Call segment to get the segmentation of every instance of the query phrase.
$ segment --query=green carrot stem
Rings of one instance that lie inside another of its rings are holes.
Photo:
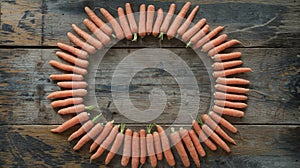
[[[126,124],[120,124],[120,132],[123,134],[125,130]]]
[[[163,37],[164,33],[162,32],[161,31],[158,37],[160,40],[163,40]]]
[[[132,40],[133,42],[136,41],[137,41],[138,37],[137,33],[134,33],[134,36]]]
[[[92,119],[93,124],[94,123],[98,122],[98,121],[102,115],[102,113],[99,114]]]
[[[188,42],[185,47],[188,48],[190,47],[191,43],[192,42]]]
[[[175,132],[175,128],[173,127],[171,127],[171,132],[174,133]]]
[[[90,111],[94,109],[96,107],[92,105],[90,106],[85,106],[85,110],[89,110]]]

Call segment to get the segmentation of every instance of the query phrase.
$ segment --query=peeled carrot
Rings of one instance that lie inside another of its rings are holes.
[[[146,160],[146,156],[147,152],[146,149],[147,151],[146,140],[146,131],[143,129],[141,129],[139,133],[140,135],[140,151],[141,149],[140,154],[140,161],[141,165],[145,164]]]
[[[124,34],[122,29],[120,25],[116,19],[105,9],[104,8],[100,8],[100,11],[102,14],[111,25],[116,35],[117,39],[122,40],[124,38]]]
[[[157,37],[159,33],[161,24],[162,24],[164,17],[163,9],[161,8],[160,7],[157,11],[156,21],[155,22],[153,28],[152,35],[155,37]]]
[[[189,152],[189,153],[193,160],[196,166],[196,167],[200,168],[200,161],[198,155],[198,154],[194,145],[192,141],[192,140],[189,135],[188,130],[181,128],[180,129],[180,136],[182,139],[185,145]]]
[[[83,89],[87,87],[89,85],[84,81],[66,81],[64,82],[57,82],[57,85],[62,88],[77,89]]]
[[[84,135],[77,143],[73,148],[73,150],[78,150],[85,144],[89,141],[93,139],[99,134],[101,133],[103,129],[103,125],[101,123],[97,123],[92,129],[87,132],[88,133]]]
[[[150,35],[152,33],[153,25],[154,16],[155,12],[155,8],[154,5],[148,5],[147,12],[146,28],[147,35]]]
[[[206,21],[206,19],[204,18],[199,21],[187,31],[182,35],[182,41],[186,42],[191,39],[193,35],[197,33],[197,32],[201,30],[201,28],[205,25]]]
[[[72,55],[66,53],[64,52],[58,51],[57,50],[56,55],[59,57],[75,65],[83,68],[87,68],[89,63],[87,60],[83,60],[75,57]]]
[[[232,125],[232,124],[222,117],[215,113],[211,111],[210,110],[209,115],[215,122],[216,122],[220,124],[227,129],[233,133],[236,133],[237,132],[237,128]]]
[[[156,125],[157,130],[161,138],[162,147],[164,154],[166,160],[170,167],[171,166],[175,166],[175,160],[172,152],[171,149],[170,145],[169,140],[164,130],[160,125]]]
[[[229,68],[230,68],[241,65],[242,64],[244,63],[240,60],[234,60],[232,61],[220,62],[216,62],[211,66],[215,69],[213,70],[223,70]]]
[[[184,166],[186,167],[190,167],[190,162],[188,156],[186,152],[183,144],[181,140],[180,134],[176,131],[175,131],[173,127],[171,129],[172,133],[170,134],[170,138],[177,151],[177,152],[179,155],[181,159]]]
[[[142,38],[146,36],[146,6],[147,5],[143,4],[141,6],[140,4],[139,18],[138,33],[138,35]]]
[[[123,152],[121,161],[121,165],[125,167],[126,166],[128,165],[131,155],[131,150],[132,146],[131,148],[132,138],[132,130],[130,129],[126,129],[125,134],[124,141]]]
[[[202,52],[206,52],[213,48],[214,47],[215,47],[227,40],[227,35],[225,34],[223,34],[214,39],[210,41],[203,45],[201,50]]]
[[[242,117],[244,116],[244,112],[242,111],[229,108],[224,108],[214,105],[213,107],[213,111],[217,113],[226,115],[234,117]]]
[[[191,3],[192,2],[186,2],[184,6],[183,6],[178,14],[175,18],[171,25],[170,26],[167,32],[168,39],[170,39],[174,37],[176,35],[177,31],[181,24],[183,19],[184,19],[184,18],[190,7]]]
[[[89,118],[89,114],[85,112],[81,113],[64,122],[64,123],[57,127],[58,128],[51,129],[51,132],[59,133],[63,132],[81,122],[84,122],[88,120]]]
[[[72,33],[70,32],[68,32],[67,35],[70,41],[84,50],[90,54],[94,54],[96,51],[96,49],[92,46],[85,42],[80,39]]]
[[[59,62],[55,60],[50,60],[49,64],[52,66],[53,66],[64,71],[66,71],[76,73],[82,75],[86,75],[88,73],[87,70],[82,68],[66,64]]]
[[[198,4],[191,12],[185,21],[179,28],[177,31],[177,33],[180,37],[181,36],[187,31],[195,16],[199,8]]]
[[[217,149],[216,145],[212,142],[211,141],[205,134],[199,125],[197,121],[193,120],[192,123],[192,125],[195,131],[199,137],[200,141],[205,143],[205,145],[213,151],[215,151]]]
[[[113,30],[102,20],[89,8],[87,7],[85,7],[85,10],[87,14],[90,18],[103,32],[109,36],[112,35]]]
[[[206,35],[206,33],[208,33],[210,26],[208,25],[206,25],[194,35],[190,38],[189,42],[186,44],[186,48],[191,46],[193,44],[197,43],[200,39]],[[195,49],[200,47],[193,46],[194,50]]]
[[[82,75],[74,74],[52,74],[51,76],[50,74],[50,79],[55,80],[73,81],[71,80],[75,81],[80,81],[84,79]]]
[[[82,104],[77,104],[79,105],[76,105],[60,109],[58,112],[58,113],[63,115],[67,114],[71,114],[78,113],[88,110],[91,110],[95,107],[93,106],[86,106]]]
[[[110,37],[106,34],[94,24],[91,20],[87,19],[83,19],[85,20],[83,22],[86,27],[96,36],[99,41],[105,45],[108,45],[110,42]]]
[[[116,136],[114,141],[109,152],[106,157],[105,162],[106,165],[109,164],[112,159],[118,151],[123,143],[124,139],[125,124],[121,124],[120,127],[120,131]]]
[[[151,125],[147,126],[146,144],[147,148],[147,152],[151,165],[151,166],[155,168],[157,165],[157,159],[155,155],[154,142],[153,135],[151,134],[151,130],[154,125],[155,124],[149,124]]]
[[[234,45],[242,43],[239,41],[234,39],[229,41],[228,41],[211,49],[208,53],[209,56],[213,56],[226,49]]]
[[[139,162],[140,152],[140,145],[139,134],[138,132],[134,132],[133,134],[132,141],[132,160],[131,167],[134,168],[138,168],[139,164],[140,160]]]
[[[212,130],[205,124],[201,126],[203,127],[202,128],[205,133],[217,144],[223,149],[227,152],[230,152],[230,149],[226,143]]]
[[[232,94],[220,92],[216,92],[215,91],[214,96],[217,100],[218,99],[226,100],[224,99],[229,100],[241,100],[239,101],[243,100],[247,100],[248,98],[247,96],[243,95]]]
[[[111,122],[107,122],[103,129],[103,130],[94,141],[92,145],[90,147],[90,152],[94,151],[97,148],[98,144],[99,146],[111,131],[113,127],[113,122],[115,121],[109,121]]]
[[[215,71],[213,74],[213,75],[215,78],[227,76],[241,73],[252,72],[252,69],[250,68],[231,68],[233,69],[229,69],[220,71]]]
[[[94,47],[98,49],[101,49],[103,46],[103,44],[98,40],[93,37],[89,34],[83,30],[79,28],[79,27],[74,24],[72,24],[72,27],[75,32],[87,42]]]
[[[249,89],[240,87],[228,86],[226,85],[216,84],[215,87],[217,90],[225,92],[236,93],[242,93],[240,94],[246,93],[250,90]]]
[[[131,7],[130,3],[126,3],[125,5],[127,18],[130,26],[131,31],[134,35],[133,40],[131,41],[135,41],[137,40],[137,36],[138,30],[137,23],[136,23],[134,15],[132,10]]]
[[[124,12],[123,8],[119,7],[118,9],[118,13],[120,24],[122,28],[124,33],[127,40],[132,40],[132,33],[130,29],[129,25],[127,21],[127,19]]]
[[[246,108],[247,106],[247,104],[246,103],[238,102],[234,102],[223,100],[214,100],[214,104],[219,106],[222,107],[223,107],[240,108],[238,109]]]
[[[193,47],[195,49],[199,48],[200,47],[206,43],[214,37],[225,28],[222,26],[218,26],[218,27],[214,29],[209,33],[198,41]]]
[[[160,137],[159,133],[155,131],[154,133],[153,131],[153,136],[155,149],[157,158],[158,160],[162,160],[163,158],[162,149]]]
[[[207,154],[206,153],[201,144],[199,140],[197,135],[196,135],[195,131],[191,129],[190,131],[189,129],[189,136],[190,136],[193,143],[198,153],[201,157],[203,157]]]
[[[75,98],[69,98],[61,100],[58,100],[51,102],[51,105],[53,108],[66,106],[75,104],[79,104],[83,102],[83,98],[77,97],[73,97]]]
[[[249,85],[250,83],[250,81],[244,79],[238,78],[225,78],[219,77],[216,79],[216,83],[220,84],[231,85]]]
[[[57,46],[61,49],[69,52],[80,58],[85,59],[89,58],[88,57],[88,53],[85,51],[74,47],[63,43],[57,43]]]
[[[212,57],[214,60],[215,61],[225,61],[233,59],[240,58],[242,54],[240,53],[242,52],[230,52],[232,53],[218,54],[217,54]]]
[[[172,3],[169,8],[169,10],[166,16],[165,17],[163,22],[160,28],[160,33],[158,37],[159,38],[162,40],[163,40],[163,36],[166,32],[167,33],[169,26],[175,11],[176,5],[173,3]]]
[[[97,150],[90,158],[90,162],[91,162],[95,159],[99,157],[103,154],[105,150],[109,148],[110,146],[114,141],[114,140],[116,137],[119,131],[118,132],[119,128],[119,125],[114,126],[113,128],[109,134]]]
[[[78,89],[74,90],[62,90],[53,92],[46,97],[49,99],[54,99],[59,98],[70,97],[85,96],[87,93],[88,92],[84,89]]]

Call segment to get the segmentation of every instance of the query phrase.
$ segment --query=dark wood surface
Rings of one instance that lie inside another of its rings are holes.
[[[238,134],[232,136],[237,142],[236,146],[231,145],[232,151],[229,155],[219,149],[215,152],[209,152],[205,158],[201,158],[201,167],[300,167],[299,159],[300,141],[300,99],[299,89],[300,75],[300,52],[299,43],[300,23],[299,17],[300,3],[294,0],[284,1],[263,1],[257,0],[249,2],[245,0],[233,1],[199,1],[193,0],[191,5],[200,5],[200,9],[195,20],[205,17],[211,27],[226,25],[224,32],[228,34],[230,39],[236,38],[244,44],[230,49],[227,51],[239,51],[243,53],[244,66],[252,68],[254,72],[239,76],[251,80],[248,104],[244,117],[239,119],[233,118],[228,118],[239,130]],[[90,165],[87,146],[78,152],[73,152],[72,147],[77,140],[70,143],[66,140],[74,129],[62,134],[52,134],[49,130],[64,121],[67,117],[59,116],[50,106],[50,101],[45,98],[50,92],[60,89],[49,78],[50,74],[61,72],[48,64],[49,60],[58,59],[55,55],[57,42],[69,42],[65,34],[71,30],[71,23],[75,23],[83,28],[82,20],[87,17],[83,10],[84,6],[106,8],[115,16],[117,6],[124,6],[125,2],[121,1],[94,1],[90,0],[74,1],[34,0],[29,2],[24,0],[2,0],[0,8],[0,115],[0,165],[4,167],[100,167],[105,167],[103,157]],[[152,37],[147,37],[134,43],[124,40],[119,42],[109,50],[98,67],[89,71],[96,71],[97,84],[95,93],[100,107],[104,107],[111,98],[110,87],[111,78],[114,68],[122,58],[136,50],[143,48],[156,48],[161,47],[171,50],[185,60],[194,73],[199,82],[201,97],[199,115],[209,112],[211,95],[210,91],[211,85],[205,66],[193,50],[184,48],[184,44],[178,40],[165,40],[161,42]],[[151,69],[142,72],[135,76],[132,84],[131,97],[135,106],[145,110],[149,105],[148,96],[150,88],[161,87],[168,96],[168,106],[159,118],[153,121],[166,126],[176,118],[180,104],[180,91],[174,78],[163,71]],[[130,123],[129,127],[136,129],[142,127],[119,114],[113,103],[110,109],[117,123]],[[153,4],[157,7],[161,7],[166,11],[171,1],[132,1],[133,8],[136,12],[140,3]],[[120,156],[117,156],[108,167],[120,167]],[[180,124],[189,126],[190,122],[188,118]],[[166,162],[159,162],[159,167],[166,167]],[[183,5],[184,1],[176,2],[178,8]],[[182,167],[182,163],[178,161],[177,167]],[[149,163],[143,167],[149,167]]]

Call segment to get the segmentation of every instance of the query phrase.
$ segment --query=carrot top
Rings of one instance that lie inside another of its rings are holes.
[[[124,134],[125,128],[126,128],[126,124],[120,124],[120,133]]]
[[[102,113],[99,114],[92,119],[92,121],[93,123],[97,123],[102,115]]]
[[[146,125],[147,129],[147,134],[151,134],[151,132],[152,128],[157,124],[154,123],[149,124],[147,127]]]

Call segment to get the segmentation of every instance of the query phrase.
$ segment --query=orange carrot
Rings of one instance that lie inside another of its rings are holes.
[[[61,107],[75,104],[79,104],[83,102],[83,98],[73,97],[75,98],[69,98],[61,100],[57,100],[52,102],[51,103],[52,108]]]
[[[160,125],[156,125],[157,130],[161,138],[162,147],[164,154],[166,160],[170,167],[171,166],[175,166],[175,160],[172,152],[171,149],[170,145],[169,140],[164,130]]]
[[[152,33],[153,25],[154,16],[155,12],[155,8],[154,5],[148,5],[147,13],[146,28],[147,35],[150,35]]]
[[[233,69],[229,69],[220,71],[215,71],[213,74],[213,75],[215,78],[227,76],[241,73],[252,72],[251,68],[231,68]]]
[[[66,64],[53,60],[50,60],[49,64],[52,66],[53,66],[64,71],[66,71],[76,73],[82,75],[84,75],[88,73],[87,70],[82,68]]]
[[[141,165],[145,164],[146,160],[146,152],[147,154],[146,148],[147,150],[146,141],[146,131],[143,129],[141,129],[139,133],[140,135],[140,151],[141,149],[140,154],[140,161]]]
[[[82,104],[77,104],[79,105],[76,105],[60,109],[58,112],[58,113],[63,115],[67,114],[71,114],[83,112],[83,111],[88,110],[90,111],[91,110],[95,107],[93,106],[86,106]]]
[[[226,61],[228,60],[240,58],[242,54],[240,53],[242,52],[230,52],[232,53],[221,54],[217,54],[212,57],[214,60],[215,61]]]
[[[70,52],[72,54],[73,54],[78,57],[83,59],[87,59],[88,57],[88,53],[85,51],[74,47],[63,43],[57,43],[57,45],[60,49]]]
[[[51,129],[51,132],[58,133],[59,133],[63,132],[72,127],[80,123],[87,121],[89,118],[89,114],[85,112],[84,112],[82,113],[81,113],[64,122],[64,123],[58,126],[57,128]]]
[[[244,79],[238,78],[225,78],[219,77],[216,79],[216,83],[221,84],[230,85],[234,84],[232,85],[249,85],[250,83],[250,81]]]
[[[198,153],[201,157],[203,157],[207,154],[206,153],[201,144],[199,140],[197,135],[196,135],[195,131],[191,129],[190,131],[189,129],[189,136],[190,136],[193,143]]]
[[[56,55],[59,57],[75,65],[83,68],[87,68],[89,63],[87,60],[83,60],[75,57],[72,55],[66,53],[64,52],[58,51],[57,50]]]
[[[198,41],[193,47],[195,49],[199,48],[200,47],[206,43],[214,37],[225,28],[222,26],[218,26],[218,27],[214,29],[209,33]]]
[[[156,20],[153,27],[152,35],[155,37],[157,37],[159,33],[161,24],[162,24],[164,17],[163,9],[161,8],[159,8],[157,12]]]
[[[89,85],[84,81],[66,81],[64,82],[57,82],[57,85],[62,88],[77,89],[83,89],[87,87]]]
[[[100,49],[104,46],[103,45],[100,41],[96,39],[86,32],[84,31],[74,24],[72,24],[72,27],[75,32],[87,42],[94,47],[98,49]]]
[[[137,40],[137,36],[138,30],[137,23],[136,23],[134,15],[132,10],[131,7],[130,3],[126,3],[125,5],[127,18],[130,26],[131,31],[134,35],[133,40],[131,41],[135,41]]]
[[[110,37],[106,34],[100,29],[91,21],[88,19],[84,19],[84,21],[83,22],[86,27],[96,36],[99,41],[105,45],[108,45],[110,42]]]
[[[242,43],[239,41],[234,39],[232,40],[231,40],[215,47],[211,49],[208,53],[209,56],[213,56],[226,49],[234,45]]]
[[[119,125],[114,126],[113,128],[109,134],[97,150],[90,158],[90,162],[91,162],[95,159],[99,157],[103,154],[106,149],[108,150],[109,146],[110,148],[111,143],[113,143],[119,131],[118,132],[119,128]]]
[[[94,151],[97,147],[97,146],[101,144],[102,142],[107,136],[111,131],[113,127],[113,122],[115,121],[109,121],[111,122],[107,122],[103,129],[103,130],[94,141],[92,145],[90,147],[90,152]]]
[[[210,41],[203,45],[201,50],[202,52],[206,52],[213,48],[214,47],[215,47],[227,40],[227,35],[225,34],[223,34],[214,39]]]
[[[130,129],[126,129],[125,134],[124,141],[123,152],[121,161],[121,165],[125,167],[126,166],[128,165],[131,155],[131,150],[132,146],[131,148],[132,138],[132,130]]]
[[[163,36],[166,32],[167,33],[169,26],[175,11],[176,5],[173,3],[172,3],[169,8],[169,10],[166,16],[165,17],[163,22],[160,28],[160,33],[158,37],[159,38],[162,40],[163,40]]]
[[[180,37],[181,36],[187,31],[195,16],[199,8],[198,4],[191,12],[185,21],[179,28],[177,31],[177,33]]]
[[[157,158],[158,160],[162,160],[163,158],[162,149],[160,137],[159,133],[155,131],[154,133],[153,131],[153,136],[155,149]]]
[[[132,141],[132,160],[131,167],[134,168],[138,168],[139,164],[140,150],[140,145],[139,134],[138,132],[134,132],[133,134]]]
[[[247,106],[247,104],[246,103],[238,102],[234,102],[223,100],[214,100],[214,104],[219,106],[221,107],[225,107],[238,108],[243,109],[241,108],[246,108]]]
[[[187,31],[182,35],[182,41],[186,42],[191,39],[194,34],[201,30],[202,26],[206,23],[206,19],[202,19],[199,21]]]
[[[242,111],[229,108],[224,108],[214,105],[213,107],[213,111],[217,113],[226,115],[234,117],[242,117],[244,116],[244,112]]]
[[[210,110],[209,114],[212,119],[216,122],[220,124],[227,129],[233,133],[236,133],[237,132],[237,128],[232,125],[232,124],[222,117],[215,113],[211,111]]]
[[[208,33],[210,27],[209,25],[205,25],[204,27],[193,36],[191,37],[190,41],[186,44],[186,48],[190,47],[190,45],[197,43],[200,39],[206,35],[206,33]],[[195,49],[200,47],[193,46],[194,50]]]
[[[215,92],[214,96],[216,98],[214,99],[219,99],[226,100],[224,99],[229,100],[247,100],[248,98],[247,96],[243,95],[232,94],[220,92]]]
[[[215,69],[213,70],[221,70],[225,69],[230,68],[241,65],[242,64],[244,63],[240,60],[232,60],[234,61],[220,62],[216,62],[211,66]]]
[[[111,25],[116,35],[117,39],[122,40],[124,38],[124,34],[122,29],[120,25],[116,19],[105,9],[104,8],[100,8],[100,11],[102,14]]]
[[[250,90],[249,89],[240,87],[228,86],[226,85],[216,84],[215,87],[217,90],[225,92],[236,93],[242,93],[240,94],[246,93]]]
[[[71,80],[75,81],[80,81],[84,79],[82,75],[74,74],[52,74],[51,76],[50,74],[50,79],[55,80],[73,81]]]
[[[170,138],[176,149],[178,154],[179,154],[180,157],[184,166],[186,167],[190,167],[190,163],[189,159],[182,142],[181,139],[180,134],[176,131],[175,131],[173,127],[171,129],[172,133],[170,134]]]
[[[92,46],[85,42],[80,39],[72,33],[70,32],[68,32],[67,35],[70,41],[84,50],[90,54],[94,54],[96,51],[96,49]]]
[[[74,150],[78,150],[85,144],[89,141],[93,139],[99,134],[101,133],[103,129],[103,125],[101,123],[97,123],[92,129],[87,132],[88,133],[84,135],[77,143],[73,148]]]
[[[199,137],[200,141],[205,143],[205,145],[209,148],[214,151],[217,149],[216,145],[212,142],[211,141],[204,133],[199,125],[197,121],[193,120],[192,123],[192,125],[195,131]]]
[[[89,8],[87,7],[85,7],[85,10],[87,14],[90,18],[103,32],[109,36],[112,35],[113,30],[102,20]]]
[[[174,38],[173,37],[176,35],[177,31],[181,24],[183,19],[184,19],[184,18],[190,7],[191,3],[192,2],[186,2],[185,4],[180,11],[170,26],[168,31],[167,32],[168,39]]]
[[[146,143],[148,156],[151,164],[151,166],[155,168],[157,165],[157,159],[155,155],[154,142],[153,135],[151,134],[151,130],[154,125],[155,124],[149,124],[151,125],[147,126],[147,130]]]
[[[194,145],[189,135],[188,130],[181,128],[180,129],[180,136],[182,139],[187,149],[188,149],[189,153],[193,160],[196,166],[196,167],[200,168],[200,161],[198,155],[198,154]]]
[[[127,40],[132,40],[132,33],[130,29],[129,25],[127,21],[127,19],[124,12],[123,8],[119,7],[118,9],[118,13],[120,24],[122,28],[124,33]]]
[[[138,35],[142,38],[146,36],[146,6],[147,5],[143,4],[141,6],[140,4],[139,18],[138,33]]]
[[[120,131],[116,136],[114,141],[109,152],[106,157],[105,162],[106,165],[109,164],[112,159],[118,151],[123,143],[124,139],[125,124],[121,124],[120,127]]]
[[[46,97],[49,99],[63,98],[66,97],[75,97],[80,96],[78,97],[84,96],[88,93],[87,92],[85,89],[78,89],[74,90],[62,90],[53,92]]]

